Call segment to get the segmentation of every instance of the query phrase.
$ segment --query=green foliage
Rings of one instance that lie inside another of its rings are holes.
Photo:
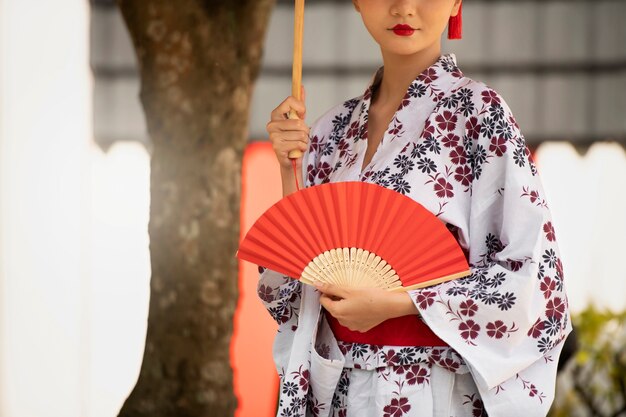
[[[601,311],[592,305],[572,319],[578,337],[578,351],[557,379],[556,398],[549,416],[554,417],[626,417],[626,312],[616,313],[609,311]]]

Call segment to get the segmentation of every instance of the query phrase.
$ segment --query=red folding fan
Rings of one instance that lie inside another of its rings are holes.
[[[336,182],[300,189],[295,161],[303,154],[298,150],[293,150],[288,153],[293,166],[297,192],[282,199],[271,207],[256,221],[240,244],[237,257],[271,269],[310,284],[315,281],[329,282],[337,285],[351,287],[380,287],[390,289],[405,290],[428,286],[470,274],[470,270],[460,246],[442,222],[429,211],[409,197],[375,184],[360,182]],[[304,0],[296,0],[295,4],[292,96],[301,99],[302,43]],[[298,118],[294,109],[289,112],[289,118]]]
[[[335,182],[309,187],[288,195],[269,208],[252,226],[242,241],[237,252],[237,257],[311,284],[315,281],[327,282],[344,287],[377,287],[393,290],[407,290],[428,286],[469,275],[470,269],[460,246],[441,220],[421,205],[405,195],[375,184],[363,182]]]

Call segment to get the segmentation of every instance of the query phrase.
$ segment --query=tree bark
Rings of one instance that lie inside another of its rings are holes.
[[[235,254],[238,246],[241,163],[248,132],[248,114],[252,88],[259,71],[266,28],[275,0],[117,0],[135,47],[141,78],[140,96],[152,142],[149,228],[152,277],[147,336],[142,366],[137,383],[118,415],[122,417],[149,416],[187,417],[233,415],[236,406],[229,357],[233,315],[238,294],[238,264]]]

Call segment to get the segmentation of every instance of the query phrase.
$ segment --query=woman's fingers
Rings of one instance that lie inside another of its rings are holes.
[[[290,169],[293,161],[289,157],[290,151],[299,150],[304,154],[308,147],[310,128],[306,124],[304,120],[306,113],[306,108],[304,103],[305,91],[303,86],[301,86],[301,101],[292,96],[287,97],[282,103],[271,112],[270,121],[265,126],[281,167]],[[297,112],[298,118],[290,119],[288,114],[292,109]],[[302,157],[295,158],[297,166],[301,162]]]
[[[333,317],[338,318],[340,317],[339,309],[341,300],[334,299],[330,296],[325,294],[321,294],[319,301],[320,303]]]
[[[315,281],[314,285],[318,290],[326,295],[330,295],[339,298],[347,298],[351,292],[349,290],[336,286],[332,284]]]
[[[268,132],[277,131],[301,131],[309,133],[310,129],[306,124],[303,119],[282,119],[280,120],[272,120],[266,124],[266,129]]]
[[[291,167],[291,162],[289,157],[289,153],[294,150],[298,150],[305,154],[308,145],[300,141],[286,141],[279,143],[274,143],[273,146],[274,151],[276,154],[281,165],[287,168]]]
[[[308,135],[306,132],[298,131],[283,131],[279,132],[271,132],[269,136],[270,140],[276,149],[285,150],[281,148],[287,147],[292,149],[296,149],[299,141],[303,145],[308,145]]]
[[[303,100],[297,100],[294,96],[289,96],[281,103],[271,113],[271,120],[282,120],[287,119],[286,115],[292,109],[296,110],[300,119],[303,119],[306,114],[306,108]]]

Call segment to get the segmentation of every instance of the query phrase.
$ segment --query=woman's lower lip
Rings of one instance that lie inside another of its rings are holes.
[[[396,35],[403,36],[409,36],[413,34],[415,30],[411,29],[393,29],[393,31]]]

